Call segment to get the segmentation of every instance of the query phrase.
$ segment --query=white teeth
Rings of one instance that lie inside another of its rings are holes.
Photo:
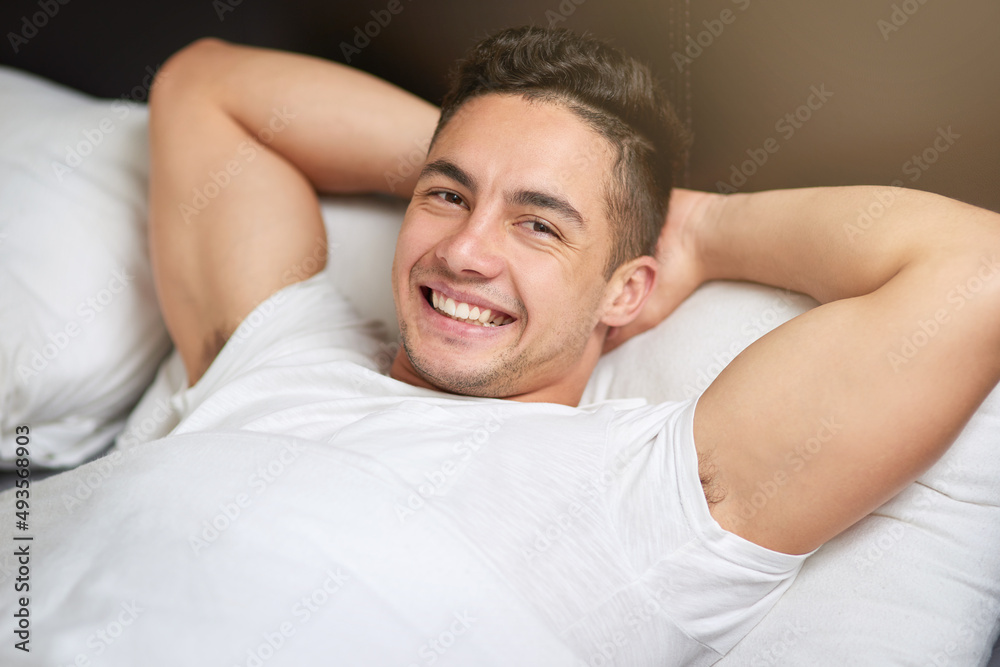
[[[498,313],[494,315],[490,309],[481,309],[477,306],[472,306],[463,302],[456,302],[452,297],[447,297],[431,289],[431,301],[435,309],[457,319],[487,327],[504,325],[513,322],[514,318],[508,317]]]

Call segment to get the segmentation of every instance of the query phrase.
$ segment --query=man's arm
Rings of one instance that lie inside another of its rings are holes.
[[[164,66],[153,87],[150,103],[150,250],[158,297],[168,330],[183,359],[191,385],[200,378],[237,326],[255,306],[286,285],[307,278],[326,265],[326,237],[315,190],[336,193],[385,191],[404,197],[411,195],[420,164],[404,177],[399,172],[399,160],[426,147],[438,118],[438,108],[386,82],[343,65],[301,55],[201,40],[174,55]]]
[[[712,490],[722,498],[710,510],[721,526],[767,548],[790,553],[805,553],[827,541],[888,500],[937,460],[1000,378],[1000,215],[928,193],[896,189],[884,215],[865,231],[850,227],[858,212],[885,195],[886,188],[858,187],[790,190],[726,196],[705,195],[701,223],[690,225],[685,236],[703,279],[739,279],[779,286],[811,295],[823,304],[762,337],[734,360],[699,399],[693,430],[701,464],[712,476]]]

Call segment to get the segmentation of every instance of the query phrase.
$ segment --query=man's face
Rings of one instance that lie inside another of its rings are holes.
[[[609,301],[603,274],[612,239],[604,203],[605,183],[614,161],[609,143],[560,104],[528,102],[518,96],[490,94],[470,100],[458,110],[436,140],[407,211],[396,247],[392,279],[403,348],[393,367],[393,377],[459,394],[558,401],[565,393],[582,390],[598,357],[606,328],[601,322]]]

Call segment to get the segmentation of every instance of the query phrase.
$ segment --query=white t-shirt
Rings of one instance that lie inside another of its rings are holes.
[[[415,387],[386,376],[389,358],[374,326],[362,321],[322,273],[274,294],[250,314],[197,384],[173,397],[182,419],[171,435],[238,430],[294,436],[322,444],[334,457],[309,464],[331,467],[331,482],[357,491],[342,494],[344,527],[362,516],[371,517],[364,530],[344,530],[345,545],[339,563],[366,584],[380,611],[357,619],[370,635],[379,615],[393,608],[393,623],[428,611],[453,582],[434,580],[443,572],[479,572],[473,585],[481,589],[475,635],[493,652],[514,626],[513,615],[530,613],[551,641],[543,652],[559,644],[569,651],[534,664],[689,666],[713,664],[755,625],[792,582],[806,556],[774,552],[724,530],[711,518],[700,481],[691,425],[696,401],[647,406],[644,400],[610,401],[582,407],[465,397]],[[382,562],[380,548],[405,542],[408,560]],[[410,664],[432,664],[446,657],[430,648]],[[436,553],[434,566],[423,572],[424,551]],[[449,549],[441,551],[441,534],[448,535]],[[382,664],[374,654],[358,663]],[[393,634],[382,634],[385,644],[393,643]]]

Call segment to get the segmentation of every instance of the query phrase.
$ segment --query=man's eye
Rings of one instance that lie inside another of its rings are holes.
[[[438,191],[433,194],[450,204],[461,205],[465,203],[461,196],[455,193],[446,191]]]
[[[537,233],[549,235],[553,236],[557,236],[556,231],[543,222],[536,220],[528,222],[532,231]]]

